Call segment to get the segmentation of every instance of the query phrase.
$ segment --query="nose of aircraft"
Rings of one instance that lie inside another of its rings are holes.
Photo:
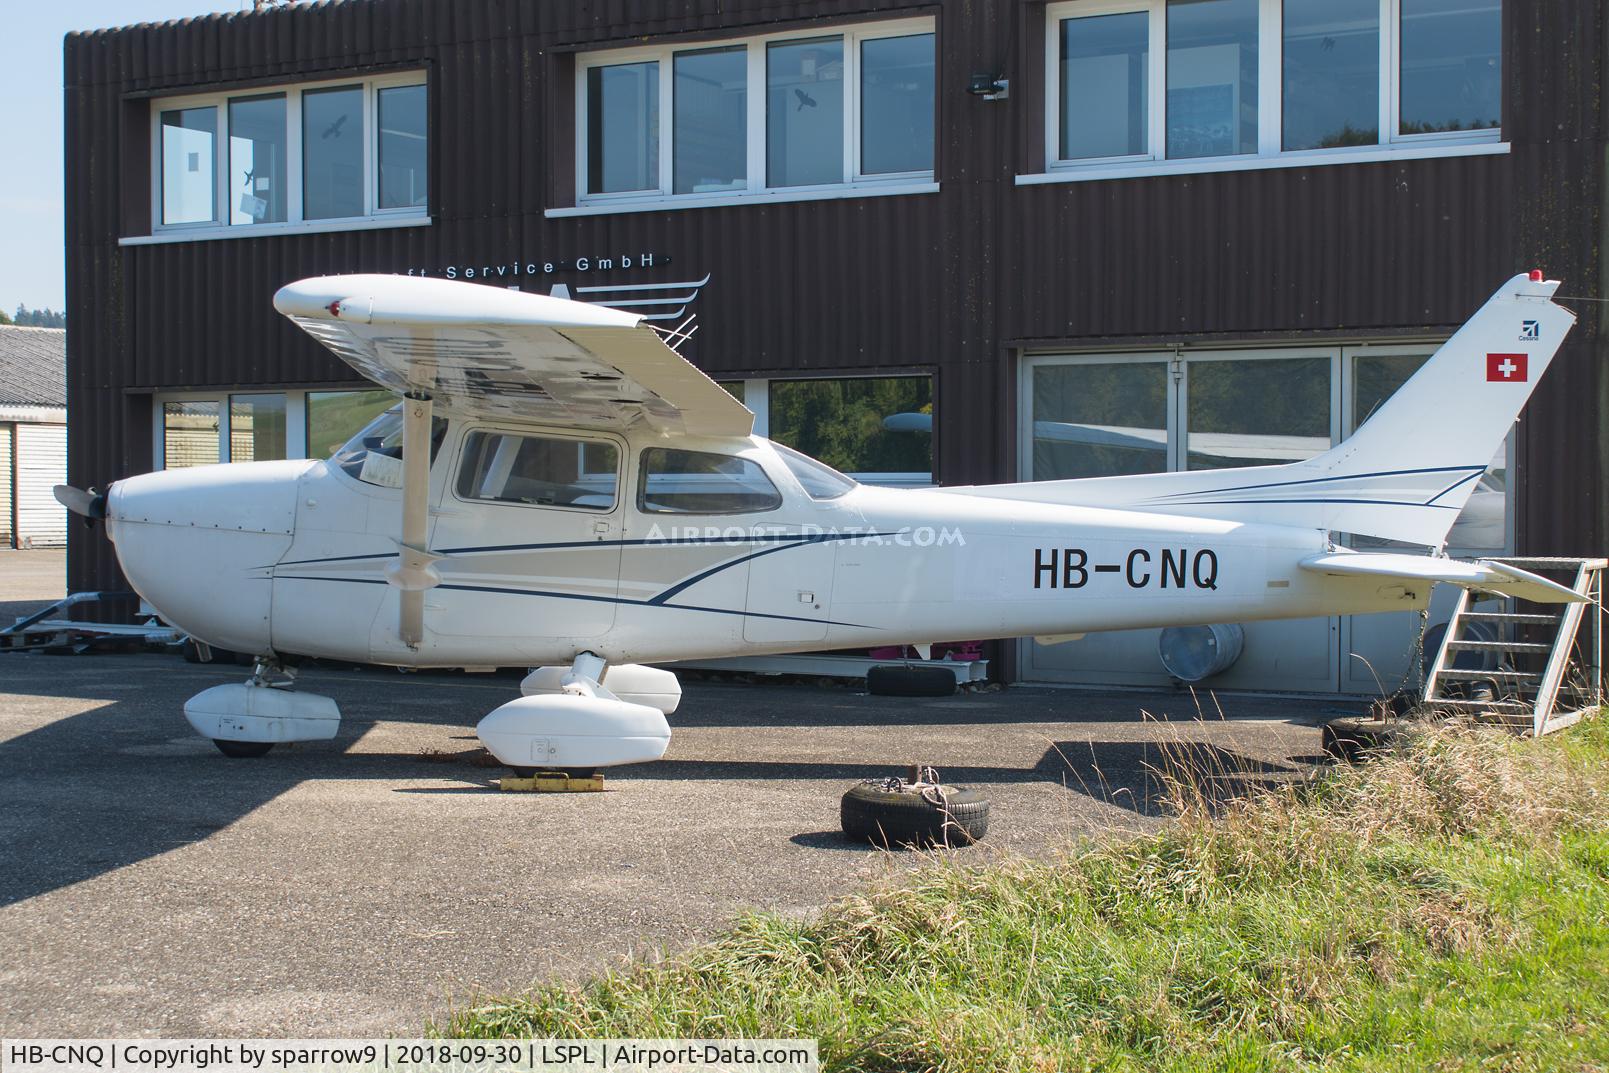
[[[121,567],[133,588],[170,623],[215,646],[258,654],[270,648],[271,570],[291,544],[300,478],[315,462],[300,460],[206,466],[150,473],[118,481],[108,491],[106,503],[107,531],[114,543]]]

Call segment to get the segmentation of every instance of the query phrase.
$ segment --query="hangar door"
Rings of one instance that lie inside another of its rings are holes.
[[[66,543],[67,511],[54,499],[53,486],[66,482],[66,425],[16,424],[15,456],[16,488],[16,543],[22,547],[60,546]]]
[[[1046,480],[1289,463],[1319,454],[1345,437],[1416,370],[1435,346],[1394,344],[1377,346],[1033,356],[1024,360],[1019,413],[1023,414],[1021,472],[1025,479]],[[1206,684],[1215,688],[1315,692],[1388,693],[1412,668],[1419,626],[1417,613],[1246,623],[1244,653],[1235,665]],[[1100,685],[1165,686],[1172,682],[1157,656],[1158,629],[1092,634],[1080,641],[1048,646],[1025,640],[1019,647],[1022,679]],[[1501,452],[1449,538],[1452,550],[1501,550],[1505,543],[1506,495]]]
[[[14,511],[13,496],[14,474],[13,464],[14,460],[14,425],[0,422],[0,549],[14,547]]]

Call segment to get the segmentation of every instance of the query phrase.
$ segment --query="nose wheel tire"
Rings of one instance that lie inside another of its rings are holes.
[[[227,757],[236,759],[253,758],[264,756],[273,748],[274,742],[253,742],[233,740],[212,739],[216,747]]]

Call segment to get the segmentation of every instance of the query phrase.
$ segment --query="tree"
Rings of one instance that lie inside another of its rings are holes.
[[[47,308],[40,310],[30,310],[19,303],[16,314],[12,322],[19,326],[23,326],[61,329],[66,327],[65,314]]]
[[[10,317],[2,311],[0,311],[0,326],[9,325],[13,323]]]

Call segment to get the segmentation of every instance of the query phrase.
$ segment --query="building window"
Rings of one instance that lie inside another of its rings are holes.
[[[871,188],[915,181],[931,182],[934,166],[935,58],[931,18],[853,27],[830,34],[764,36],[694,48],[661,47],[585,54],[577,59],[577,177],[580,205],[668,201],[693,204],[709,200]]]
[[[673,190],[678,194],[741,190],[747,186],[747,51],[742,46],[679,52],[673,58]]]
[[[215,464],[223,460],[220,435],[220,402],[216,400],[165,401],[162,412],[163,468],[187,468],[200,465]]]
[[[216,222],[216,206],[217,108],[211,107],[167,110],[161,113],[160,126],[161,220],[164,225],[183,225]]]
[[[330,458],[355,435],[396,402],[396,395],[382,389],[339,391],[309,391],[305,398],[305,457]]]
[[[277,460],[290,457],[288,427],[289,409],[287,392],[169,396],[157,400],[157,464],[159,468],[180,468],[217,463]]]
[[[261,394],[239,394],[230,396],[229,423],[229,460],[235,462],[277,460],[287,458],[287,399],[284,393],[265,393]]]
[[[304,86],[235,95],[222,94],[157,101],[153,106],[158,148],[153,170],[155,231],[182,230],[193,237],[270,230],[295,230],[334,222],[358,225],[388,217],[424,216],[427,199],[426,89],[418,73],[330,85]]]
[[[1349,436],[1429,358],[1434,345],[1270,350],[1034,357],[1027,359],[1022,401],[1026,419],[1023,459],[1025,476],[1036,481],[1286,464],[1314,457]],[[1505,448],[1500,450],[1449,534],[1448,545],[1454,552],[1488,553],[1506,548],[1509,528]],[[1377,547],[1383,542],[1354,537],[1350,543]]]
[[[1379,157],[1381,150],[1415,154],[1488,151],[1500,142],[1502,0],[1076,0],[1047,7],[1046,156],[1050,171],[1091,178],[1105,171],[1210,170],[1199,163],[1221,161],[1226,168]]]
[[[868,484],[927,485],[932,483],[933,435],[933,384],[930,376],[901,376],[773,380],[766,383],[766,436]]]

